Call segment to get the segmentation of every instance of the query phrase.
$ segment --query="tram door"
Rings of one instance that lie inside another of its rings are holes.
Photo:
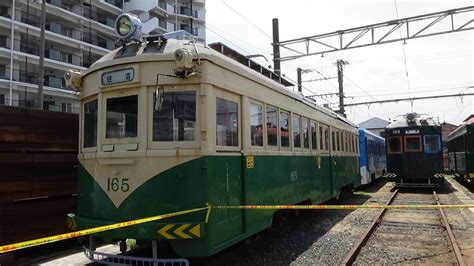
[[[227,93],[216,93],[216,146],[217,156],[213,166],[217,180],[217,184],[218,204],[231,206],[242,205],[242,177],[241,130],[241,106],[240,97]],[[239,209],[224,209],[219,211],[219,237],[222,242],[230,239],[243,233],[243,211]]]

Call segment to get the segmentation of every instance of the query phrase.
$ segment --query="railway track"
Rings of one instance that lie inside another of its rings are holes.
[[[400,262],[421,259],[425,259],[427,263],[432,262],[436,263],[455,262],[459,265],[466,265],[445,213],[441,208],[437,210],[433,209],[384,209],[378,214],[362,236],[346,256],[342,262],[345,265],[351,265],[359,259],[359,255],[366,248],[366,254],[382,254],[381,249],[391,250],[395,253],[407,252]],[[410,193],[400,192],[397,188],[385,204],[410,205],[435,204],[442,205],[436,192],[432,189],[431,193]],[[362,265],[364,263],[361,258]]]

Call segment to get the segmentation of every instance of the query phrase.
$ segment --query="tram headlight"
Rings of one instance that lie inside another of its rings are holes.
[[[81,77],[81,72],[74,70],[67,70],[64,75],[64,79],[66,84],[66,87],[71,88],[77,91],[79,91],[81,87],[81,81],[82,75]]]
[[[133,38],[136,39],[140,39],[141,35],[141,27],[142,27],[140,19],[136,16],[132,14],[126,13],[125,13],[118,16],[115,22],[115,27],[116,33],[120,39],[129,40]]]
[[[175,61],[177,65],[177,68],[181,70],[186,70],[192,69],[193,65],[192,63],[193,59],[193,55],[192,54],[188,49],[184,48],[179,48],[181,49],[177,49],[174,53]]]

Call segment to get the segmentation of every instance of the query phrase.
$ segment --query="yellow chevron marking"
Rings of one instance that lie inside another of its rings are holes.
[[[168,230],[174,226],[174,224],[168,224],[158,231],[158,233],[165,237],[165,238],[170,239],[175,239],[175,237],[167,233]]]
[[[181,231],[183,231],[184,230],[192,224],[184,224],[180,226],[175,230],[173,232],[177,235],[184,239],[188,239],[192,237],[188,235]]]
[[[195,226],[191,229],[188,231],[191,233],[195,236],[198,237],[200,237],[200,224],[199,224]]]

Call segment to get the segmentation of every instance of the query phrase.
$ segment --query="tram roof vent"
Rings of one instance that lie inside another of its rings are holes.
[[[242,54],[220,42],[215,43],[209,44],[209,47],[222,54],[233,59],[238,62],[250,68],[271,79],[287,87],[295,85],[291,82],[272,71],[250,59],[246,56]]]

